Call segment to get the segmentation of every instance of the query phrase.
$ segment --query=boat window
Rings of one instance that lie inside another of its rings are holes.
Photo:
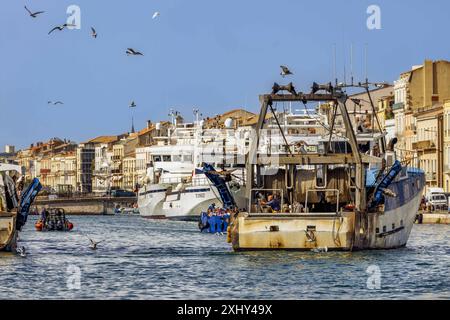
[[[172,157],[172,161],[174,161],[181,162],[182,160],[182,156],[180,155],[173,155]]]
[[[156,155],[152,158],[154,158],[154,162],[161,162],[161,156],[160,155]]]
[[[327,165],[319,165],[321,166],[316,166],[316,188],[326,188],[327,184]]]
[[[192,155],[184,155],[183,157],[183,161],[186,162],[192,162]]]
[[[169,155],[164,155],[163,158],[163,162],[170,162],[171,160],[171,156]]]

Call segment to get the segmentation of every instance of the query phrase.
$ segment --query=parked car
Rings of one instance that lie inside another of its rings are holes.
[[[447,198],[444,193],[433,193],[429,195],[427,199],[429,204],[431,205],[433,210],[447,210],[448,205],[448,201]]]

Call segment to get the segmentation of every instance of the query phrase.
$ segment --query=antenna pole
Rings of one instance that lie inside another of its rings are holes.
[[[351,74],[351,83],[352,87],[354,83],[353,68],[353,43],[351,44],[350,53],[350,66],[351,72],[350,70]]]
[[[335,80],[335,84],[337,87],[338,82],[337,73],[336,69],[338,67],[336,66],[337,64],[336,55],[337,57],[336,50],[336,45],[334,42],[333,47],[333,77]]]
[[[364,57],[365,71],[365,75],[366,85],[368,85],[368,74],[367,59],[368,49],[367,51],[368,47],[368,45],[366,42],[364,49]]]

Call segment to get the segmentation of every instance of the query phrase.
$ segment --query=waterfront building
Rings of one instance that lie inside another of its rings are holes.
[[[385,120],[385,124],[384,129],[386,133],[386,141],[389,141],[396,137],[395,130],[395,118],[391,118],[393,119],[389,119]]]
[[[415,119],[411,110],[411,108],[407,98],[408,94],[408,83],[410,76],[410,72],[406,72],[401,74],[398,80],[394,81],[394,102],[392,109],[394,115],[395,131],[395,135],[398,140],[396,147],[396,151],[400,159],[414,161],[416,154],[412,147],[412,143],[415,142]]]
[[[16,160],[17,153],[15,152],[15,148],[14,146],[6,145],[5,148],[4,152],[0,152],[0,163],[6,163],[13,164],[17,164],[15,160]]]
[[[421,108],[433,106],[437,104],[443,104],[445,100],[450,99],[450,62],[442,60],[435,61],[425,60],[423,65],[414,67],[409,73],[407,88],[407,96],[409,104],[414,111],[415,111]]]
[[[119,140],[119,136],[101,136],[91,140],[95,144],[94,149],[95,156],[94,161],[94,169],[92,183],[93,193],[106,193],[110,190],[111,184],[112,151],[113,144]]]
[[[417,165],[425,170],[427,174],[426,176],[427,186],[444,187],[443,173],[444,169],[444,159],[443,152],[444,142],[443,137],[444,129],[443,116],[444,112],[443,107],[445,101],[450,98],[450,62],[441,60],[435,61],[425,60],[424,64],[419,66],[414,66],[411,71],[402,74],[398,86],[398,93],[405,106],[405,129],[403,133],[407,150],[411,148],[417,159]],[[410,131],[413,134],[408,134],[408,127]],[[413,118],[407,118],[408,115]]]
[[[243,109],[235,109],[213,117],[209,117],[205,118],[203,122],[203,126],[207,129],[213,128],[216,129],[222,129],[226,127],[225,122],[229,119],[233,120],[234,129],[235,128],[244,126],[248,126],[248,123],[258,116],[251,112],[247,111]]]
[[[444,168],[443,161],[443,105],[438,103],[432,106],[420,108],[414,114],[416,119],[417,127],[417,142],[413,143],[413,148],[417,153],[419,161],[419,166],[425,171],[427,187],[443,187],[443,172]]]
[[[88,141],[89,142],[81,143],[79,144],[77,150],[77,191],[84,193],[92,193],[92,178],[94,165],[95,155],[95,144]]]
[[[69,152],[67,153],[62,153],[54,156],[49,159],[50,171],[47,176],[48,182],[48,186],[55,190],[59,194],[64,194],[71,195],[76,189],[77,183],[76,166],[76,156],[75,152]]]
[[[123,159],[123,169],[122,167],[123,180],[122,189],[129,191],[136,191],[137,187],[138,176],[136,170],[136,155],[134,151],[133,151],[128,154],[125,155]]]
[[[44,181],[48,181],[47,177],[51,170],[51,166],[48,162],[52,157],[56,155],[75,151],[77,147],[75,143],[69,140],[56,138],[52,138],[47,142],[38,142],[34,144],[31,144],[29,148],[17,152],[16,160],[18,164],[22,166],[24,171],[25,180],[29,182],[35,177],[45,176]],[[42,159],[45,159],[45,163],[43,167],[41,163]],[[46,182],[40,182],[45,186],[46,186]],[[44,171],[40,172],[42,168]]]
[[[386,121],[389,120],[393,120],[394,116],[392,108],[395,102],[394,96],[395,95],[391,94],[390,95],[384,96],[379,99],[377,105],[377,116],[380,122],[380,123],[382,130],[386,130]]]
[[[444,100],[443,111],[443,145],[444,143],[443,152],[443,185],[445,192],[450,192],[450,99]]]
[[[120,140],[113,144],[112,153],[112,167],[111,171],[112,187],[114,189],[124,189],[124,179],[123,181],[124,173],[123,171],[124,167],[124,158],[127,157],[134,152],[138,143],[138,139],[136,133],[128,135],[129,137]],[[128,161],[126,165],[129,165]]]

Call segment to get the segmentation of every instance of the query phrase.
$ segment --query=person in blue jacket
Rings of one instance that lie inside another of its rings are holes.
[[[281,205],[279,200],[278,197],[271,195],[268,196],[268,200],[269,201],[261,203],[264,205],[270,206],[273,212],[279,212],[281,209]]]

